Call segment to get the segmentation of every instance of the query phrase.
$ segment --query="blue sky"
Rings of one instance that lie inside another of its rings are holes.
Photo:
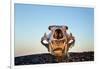
[[[70,33],[71,31],[75,37],[76,41],[75,45],[70,51],[76,52],[89,51],[93,51],[94,49],[93,41],[94,41],[94,10],[93,8],[76,7],[60,6],[56,6],[42,5],[26,4],[18,4],[16,3],[14,8],[15,24],[15,56],[18,56],[31,54],[44,53],[48,52],[46,48],[40,43],[40,40],[44,33],[47,32],[48,34],[48,26],[51,25],[67,25],[69,29]]]

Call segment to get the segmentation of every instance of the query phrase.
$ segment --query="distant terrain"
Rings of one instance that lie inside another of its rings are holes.
[[[23,56],[17,57],[15,57],[15,65],[27,65],[36,64],[40,64],[53,63],[57,63],[57,62],[54,56],[48,53],[45,53],[41,54],[36,54]],[[77,62],[90,61],[94,61],[94,52],[90,51],[92,52],[77,52],[73,53],[75,52],[70,52],[70,56],[69,61],[68,61],[65,63],[72,62]]]

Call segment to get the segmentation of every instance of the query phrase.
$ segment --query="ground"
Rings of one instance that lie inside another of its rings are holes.
[[[23,56],[15,57],[15,65],[27,65],[36,64],[40,64],[53,63],[58,63],[53,55],[52,55],[48,53],[42,53],[44,54],[39,54],[29,55]],[[94,52],[82,52],[78,53],[80,52],[76,53],[71,52],[69,53],[70,55],[69,61],[68,61],[65,63],[72,62],[77,62],[90,61],[94,61]]]

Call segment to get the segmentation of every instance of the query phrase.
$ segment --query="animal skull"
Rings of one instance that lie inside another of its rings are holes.
[[[68,27],[66,26],[56,26],[52,25],[54,26],[49,26],[49,29],[51,32],[48,38],[48,35],[46,35],[46,32],[43,38],[42,36],[41,43],[46,46],[49,52],[56,57],[58,62],[62,61],[65,57],[68,57],[68,51],[71,45],[74,44],[75,40],[73,36],[71,35],[73,34],[67,34],[66,30],[68,30]],[[46,40],[47,42],[48,43],[44,43],[43,40]]]

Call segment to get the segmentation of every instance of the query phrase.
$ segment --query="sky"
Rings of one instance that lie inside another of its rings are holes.
[[[49,32],[48,27],[50,25],[64,25],[68,26],[69,29],[68,29],[74,36],[76,41],[74,46],[68,51],[73,52],[79,52],[90,51],[94,51],[94,10],[93,8],[77,7],[61,6],[57,6],[43,5],[27,4],[21,4],[15,3],[14,8],[14,28],[15,32],[14,41],[14,53],[15,57],[18,56],[28,55],[32,54],[47,53],[48,53],[47,49],[42,45],[40,41],[41,41],[41,37],[43,36],[45,32],[47,33]]]

